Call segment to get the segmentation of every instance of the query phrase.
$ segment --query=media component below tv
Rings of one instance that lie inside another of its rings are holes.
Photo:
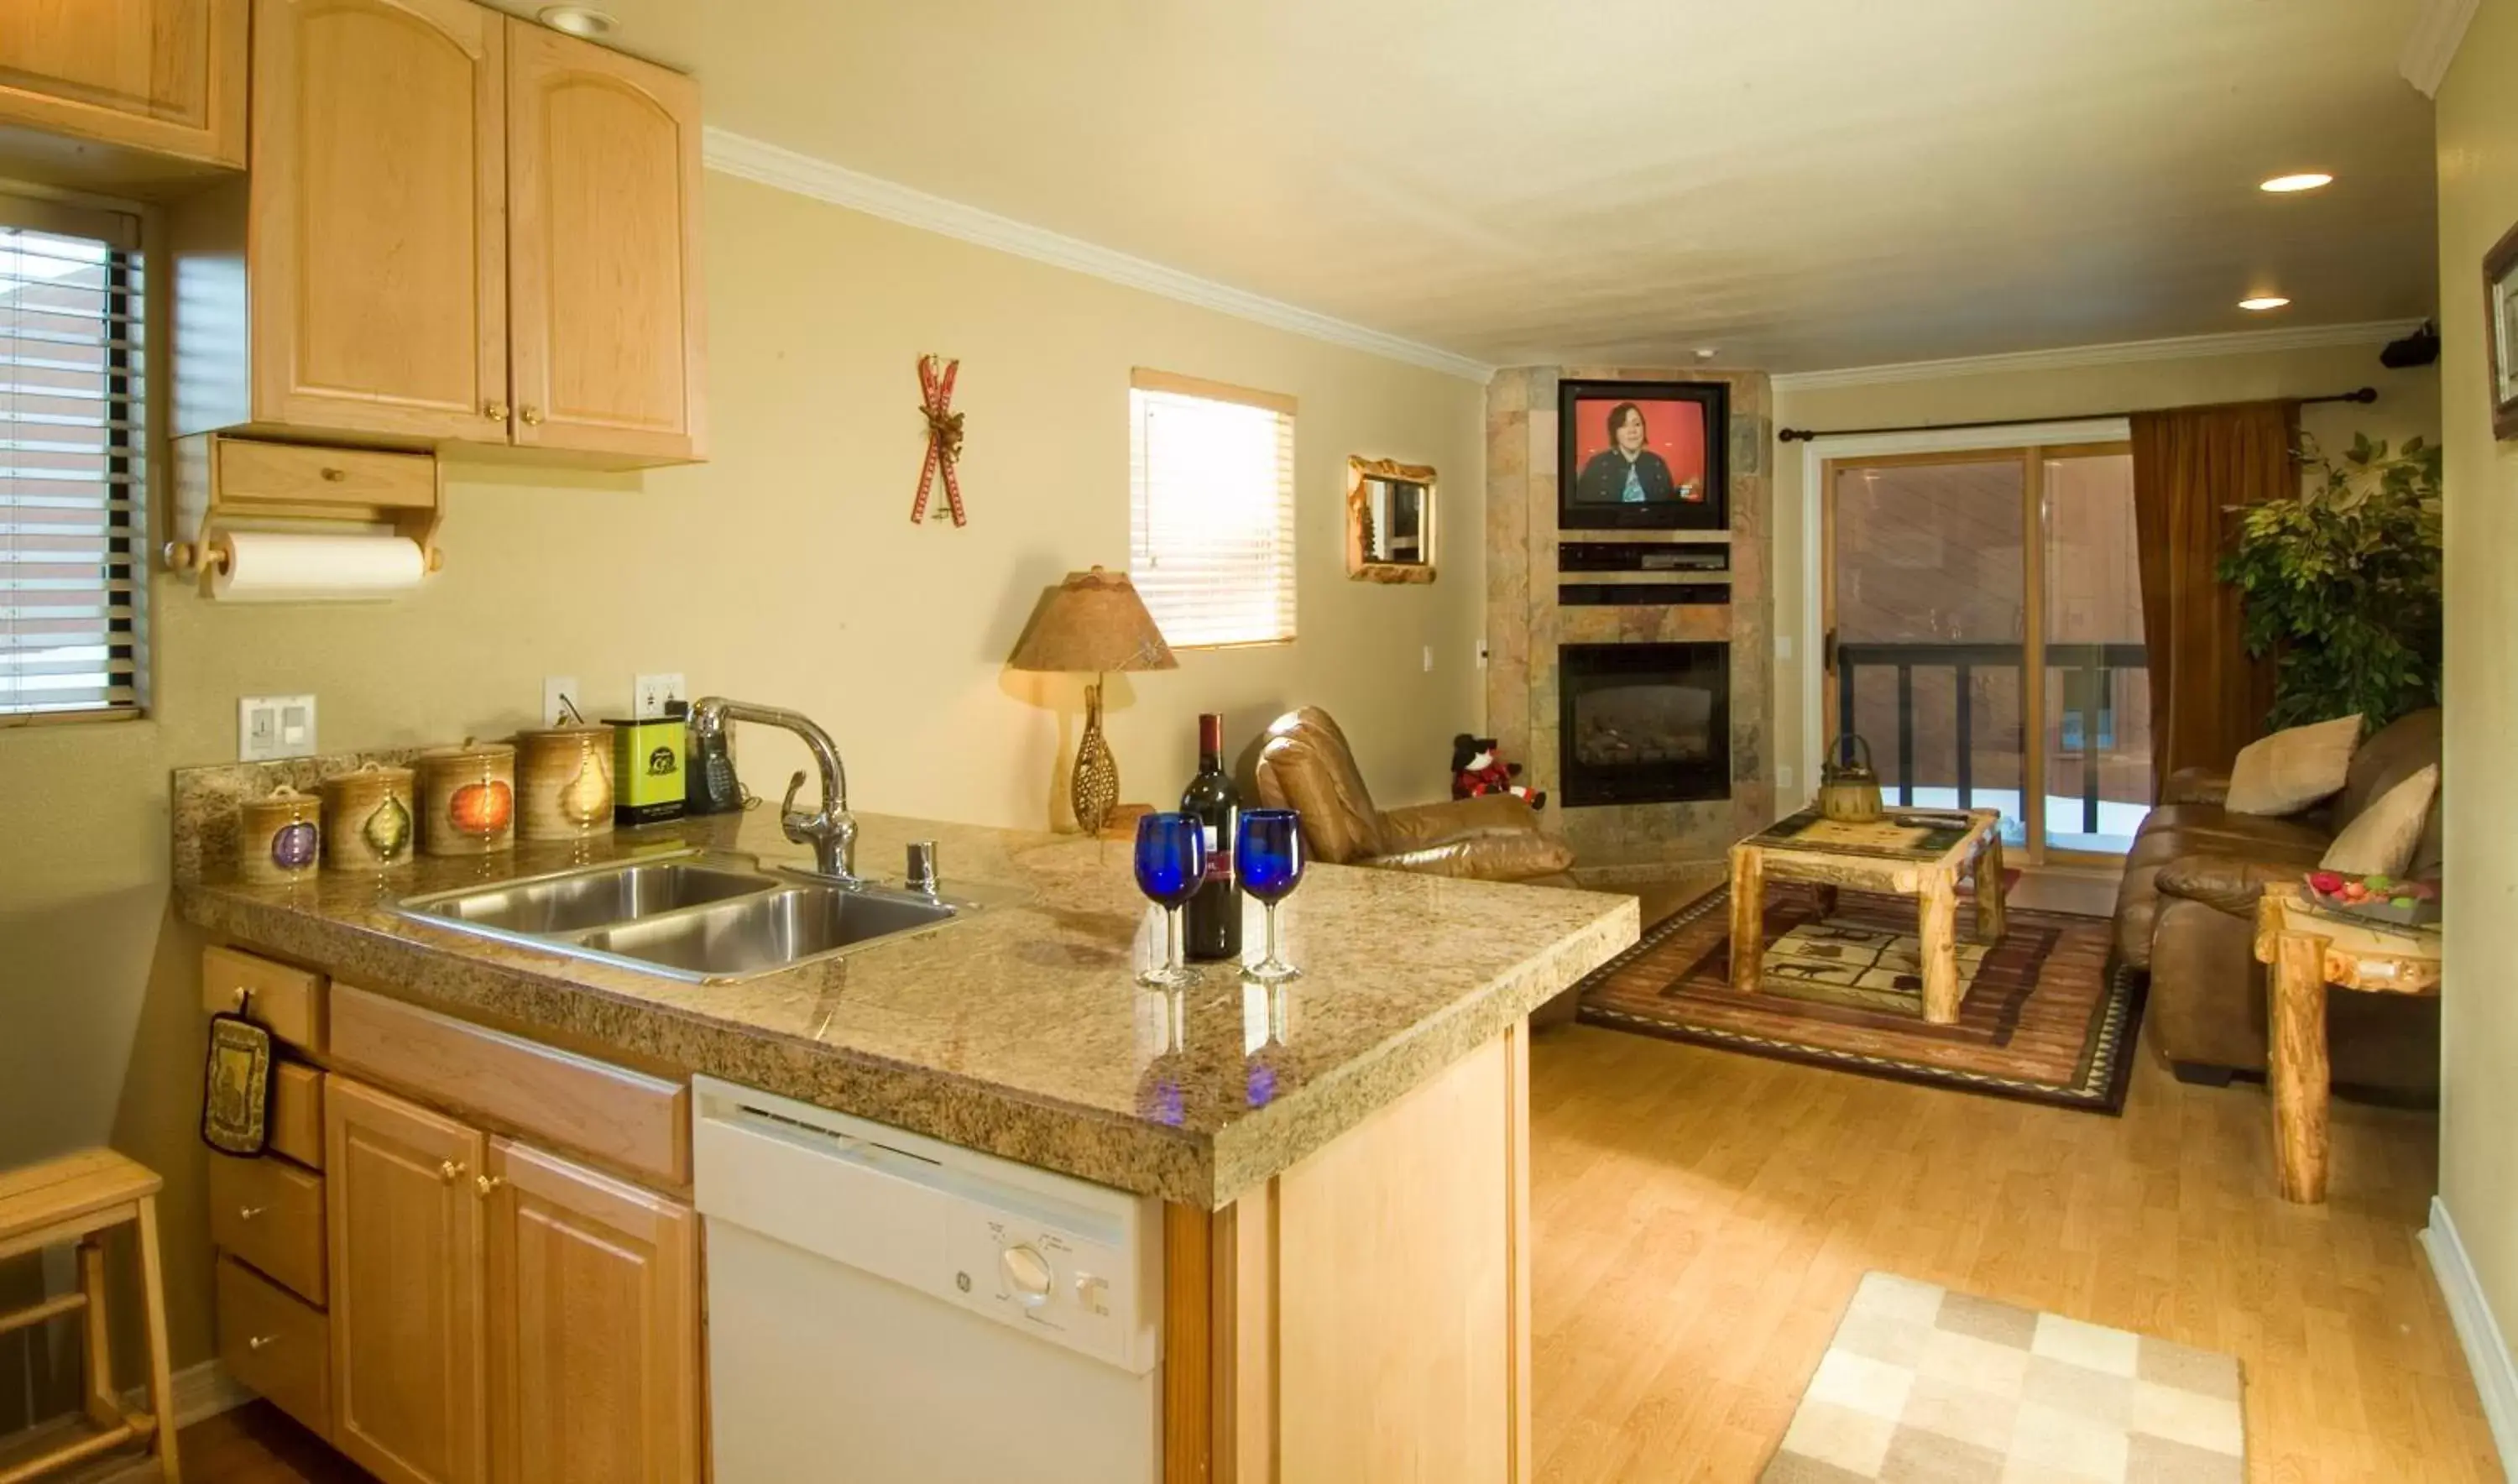
[[[1558,526],[1567,530],[1658,529],[1718,531],[1727,529],[1728,385],[1720,382],[1657,382],[1566,380],[1559,383],[1560,462],[1558,484]]]

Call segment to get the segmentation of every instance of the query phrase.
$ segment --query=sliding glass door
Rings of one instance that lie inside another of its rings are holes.
[[[1997,809],[2008,841],[2030,857],[2122,854],[2150,799],[2147,677],[2135,554],[2130,454],[2122,444],[2006,449],[1829,460],[1823,472],[1824,700],[1830,738],[1848,730],[1865,738],[1893,806]]]

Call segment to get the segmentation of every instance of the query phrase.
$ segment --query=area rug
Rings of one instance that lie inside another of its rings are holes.
[[[1757,995],[1738,994],[1729,983],[1729,889],[1720,887],[1648,931],[1636,944],[1582,982],[1582,1019],[1588,1024],[1876,1075],[2107,1113],[2120,1113],[2131,1071],[2144,982],[2137,974],[2108,972],[2109,924],[2106,919],[2014,908],[2002,942],[1986,947],[1968,941],[1973,903],[1960,901],[1960,970],[1970,986],[1957,1024],[1937,1027],[1922,1021],[1915,906],[1910,898],[1845,890],[1830,912],[1819,889],[1790,883],[1766,889],[1761,986]]]
[[[1866,1273],[1802,1398],[1761,1484],[1993,1484],[2021,1479],[2053,1484],[2241,1484],[2245,1473],[2239,1365],[2235,1357],[2010,1305],[1889,1274]]]

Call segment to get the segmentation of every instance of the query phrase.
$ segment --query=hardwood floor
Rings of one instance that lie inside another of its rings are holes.
[[[2251,1479],[2484,1481],[2500,1477],[2473,1386],[2416,1237],[2434,1185],[2436,1122],[2430,1114],[2336,1104],[2331,1200],[2321,1208],[2286,1205],[2275,1195],[2269,1107],[2262,1087],[2188,1088],[2144,1056],[2121,1119],[1915,1087],[1580,1026],[1536,1036],[1532,1051],[1535,1433],[1541,1481],[1754,1480],[1779,1438],[1860,1274],[1878,1268],[2068,1316],[2231,1352],[2242,1361]]]

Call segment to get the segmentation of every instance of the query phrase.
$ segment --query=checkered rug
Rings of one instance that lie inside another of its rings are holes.
[[[2234,1357],[2001,1303],[1885,1273],[1866,1274],[1805,1392],[1762,1484],[2240,1484],[2245,1475],[2239,1367]]]

